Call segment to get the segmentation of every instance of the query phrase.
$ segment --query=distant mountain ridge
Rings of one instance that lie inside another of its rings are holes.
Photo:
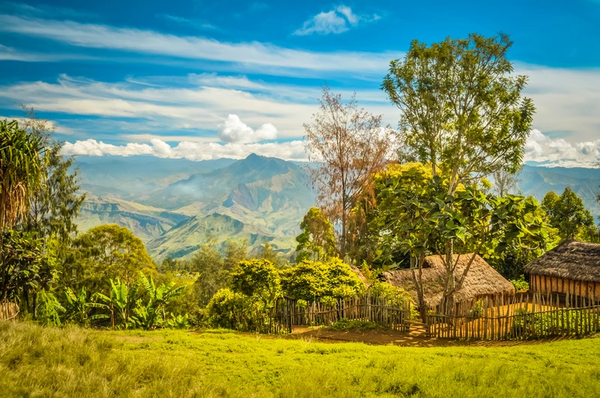
[[[129,166],[127,158],[107,159],[103,162],[98,160],[78,159],[77,164],[80,168],[82,179],[82,190],[87,191],[89,196],[82,209],[78,222],[82,231],[103,223],[115,223],[128,227],[145,242],[150,254],[159,261],[168,256],[177,258],[190,255],[204,243],[213,240],[221,244],[228,238],[247,240],[250,250],[256,250],[267,241],[278,251],[291,255],[295,245],[294,237],[299,233],[299,221],[315,201],[315,195],[304,172],[299,165],[276,158],[269,158],[251,154],[245,159],[236,161],[227,159],[198,162],[152,158],[144,162],[137,159]]]
[[[83,231],[100,224],[113,223],[126,226],[144,241],[151,255],[159,261],[168,256],[176,258],[189,256],[204,243],[212,241],[222,245],[227,238],[247,240],[250,250],[256,250],[268,240],[279,252],[292,256],[295,246],[295,237],[300,232],[299,225],[305,213],[315,203],[316,193],[311,189],[308,175],[298,163],[252,154],[241,160],[223,159],[195,162],[179,159],[162,159],[153,157],[111,158],[78,157],[76,164],[80,169],[82,180],[82,190],[89,193],[77,223]],[[553,190],[559,194],[569,185],[581,197],[595,217],[600,216],[600,204],[594,199],[600,191],[600,169],[545,168],[525,165],[519,177],[518,190],[525,195],[531,195],[541,200],[548,191]]]

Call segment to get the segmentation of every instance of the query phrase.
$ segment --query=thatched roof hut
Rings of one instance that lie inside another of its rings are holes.
[[[515,295],[514,286],[503,277],[484,260],[476,254],[462,287],[455,295],[457,301],[476,299],[487,297],[496,297],[502,295]],[[441,256],[436,255],[425,257],[422,273],[425,303],[432,308],[440,304],[443,295],[446,276],[446,272]],[[404,269],[385,272],[382,279],[393,285],[405,289],[417,303],[417,292],[413,281],[412,270]],[[461,275],[471,258],[472,254],[454,255],[454,262],[459,256],[455,275]]]
[[[595,301],[600,301],[600,244],[584,243],[572,239],[566,241],[525,266],[525,271],[530,274],[530,290],[535,293],[550,294],[566,294],[591,299]]]
[[[578,281],[591,282],[600,282],[600,244],[584,243],[572,239],[564,242],[555,248],[549,251],[537,259],[525,266],[525,271],[533,275],[538,275]]]

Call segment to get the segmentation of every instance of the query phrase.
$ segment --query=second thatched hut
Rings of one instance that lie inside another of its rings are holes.
[[[515,294],[515,287],[478,255],[476,254],[461,289],[456,292],[455,298],[456,302],[488,298],[493,300],[503,296],[510,296]],[[429,308],[434,309],[439,305],[442,299],[447,275],[442,258],[438,255],[425,257],[422,272],[422,278],[425,302]],[[413,280],[412,270],[408,269],[388,271],[383,274],[383,280],[406,291],[410,294],[414,301],[418,303],[417,290]],[[454,261],[458,261],[455,272],[457,277],[463,273],[473,254],[458,254],[454,256]]]
[[[572,239],[566,241],[525,266],[525,271],[530,274],[530,290],[535,293],[567,295],[600,301],[600,244],[596,244],[581,242]]]

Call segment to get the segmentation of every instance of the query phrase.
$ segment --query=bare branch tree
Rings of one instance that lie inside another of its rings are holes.
[[[382,117],[374,115],[358,106],[354,95],[348,103],[343,103],[340,95],[332,93],[328,87],[324,85],[319,110],[313,117],[312,123],[304,124],[306,149],[310,161],[315,162],[317,166],[309,167],[313,185],[318,191],[317,201],[337,228],[339,239],[339,250],[342,257],[346,254],[348,242],[348,224],[350,212],[359,196],[369,190],[370,176],[384,167],[389,153],[393,150],[391,143],[391,127],[382,125]]]

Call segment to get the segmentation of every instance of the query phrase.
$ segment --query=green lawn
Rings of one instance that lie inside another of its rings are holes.
[[[37,397],[57,396],[64,397],[114,396],[283,397],[355,397],[386,396],[447,397],[600,397],[600,339],[591,339],[502,347],[407,348],[346,343],[336,344],[239,335],[223,331],[214,331],[198,334],[180,331],[130,332],[109,332],[74,328],[47,328],[25,323],[0,323],[0,396]]]

